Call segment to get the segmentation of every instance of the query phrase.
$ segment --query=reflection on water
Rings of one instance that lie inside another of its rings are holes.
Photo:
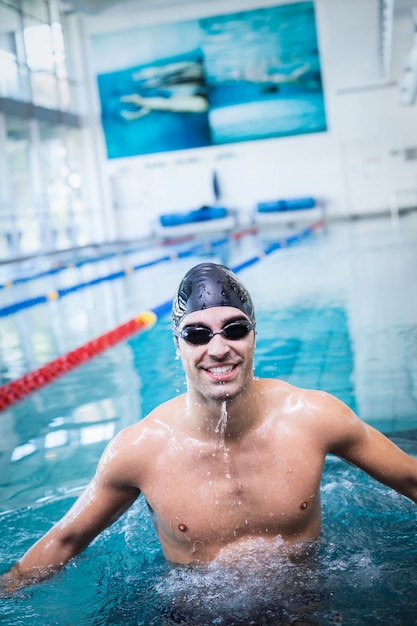
[[[141,417],[140,398],[140,380],[133,366],[133,355],[127,344],[121,344],[73,370],[46,387],[0,414],[0,511],[22,507],[44,498],[53,498],[84,486],[92,478],[97,463],[106,444],[118,431]]]

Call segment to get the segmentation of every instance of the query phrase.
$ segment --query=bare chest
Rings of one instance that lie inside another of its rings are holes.
[[[187,449],[178,454],[173,450],[167,450],[162,461],[155,465],[155,474],[151,475],[141,489],[154,513],[154,521],[162,544],[167,554],[186,553],[200,553],[203,559],[219,547],[246,536],[259,536],[295,538],[314,534],[308,530],[319,523],[320,509],[318,492],[323,460],[320,456],[287,450],[276,451],[274,446],[264,445],[258,450],[256,446],[235,450],[224,445],[195,452]],[[172,560],[182,560],[178,556]]]

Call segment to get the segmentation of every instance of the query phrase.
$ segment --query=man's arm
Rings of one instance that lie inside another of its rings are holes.
[[[13,592],[25,586],[45,580],[60,569],[71,559],[84,550],[99,533],[119,518],[139,496],[139,489],[128,485],[125,479],[125,470],[124,455],[115,443],[110,443],[99,464],[94,478],[64,517],[53,526],[39,541],[35,543],[11,569],[0,578],[0,588],[3,593]]]
[[[388,486],[417,503],[417,459],[405,453],[381,432],[362,421],[345,405],[336,400],[337,404],[332,407],[337,409],[332,417],[335,418],[333,427],[336,441],[329,451],[362,469],[378,481]]]

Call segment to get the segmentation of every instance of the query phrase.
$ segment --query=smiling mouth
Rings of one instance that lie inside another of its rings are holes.
[[[219,377],[227,376],[229,374],[234,370],[234,366],[232,365],[229,365],[225,366],[220,366],[209,368],[208,367],[207,371],[214,376]]]

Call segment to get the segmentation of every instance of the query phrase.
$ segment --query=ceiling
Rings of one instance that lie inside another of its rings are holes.
[[[156,8],[160,8],[164,6],[172,8],[173,4],[168,0],[61,0],[61,5],[67,7],[71,7],[77,12],[87,15],[96,15],[109,10],[114,11],[139,10]],[[191,3],[191,0],[183,0],[175,4],[184,4]]]

